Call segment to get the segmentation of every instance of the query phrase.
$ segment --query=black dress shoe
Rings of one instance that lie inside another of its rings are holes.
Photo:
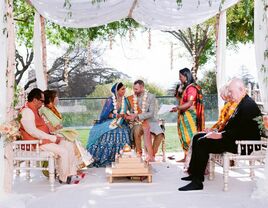
[[[186,177],[182,177],[181,180],[188,181],[192,181],[193,178],[192,175],[190,175]]]
[[[181,180],[188,181],[192,181],[193,180],[193,176],[191,175],[190,175],[186,177],[182,177]],[[203,178],[202,176],[201,181],[204,182],[204,177]]]
[[[186,191],[199,190],[203,190],[203,183],[200,181],[193,180],[192,182],[187,185],[182,187],[177,190],[181,191]]]

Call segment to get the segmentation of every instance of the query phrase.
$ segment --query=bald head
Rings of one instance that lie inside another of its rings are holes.
[[[246,89],[244,84],[242,80],[238,78],[234,78],[230,81],[228,89],[230,100],[236,102],[240,102],[240,100],[244,97],[246,93]]]

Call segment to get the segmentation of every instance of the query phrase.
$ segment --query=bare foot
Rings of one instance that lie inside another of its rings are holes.
[[[153,157],[148,157],[146,158],[146,162],[149,162],[147,163],[151,162],[155,162],[155,158]]]
[[[140,158],[142,157],[142,153],[138,153],[137,151],[136,156]]]

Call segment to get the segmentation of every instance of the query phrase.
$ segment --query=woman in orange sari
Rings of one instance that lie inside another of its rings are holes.
[[[204,130],[205,125],[204,124],[204,112],[203,97],[200,86],[196,84],[191,72],[188,68],[184,68],[179,71],[179,78],[182,84],[179,90],[181,96],[179,96],[180,101],[178,106],[173,108],[171,112],[178,112],[178,133],[181,144],[184,151],[184,158],[176,162],[185,162],[188,151],[193,135],[198,132]]]
[[[221,98],[225,101],[225,103],[223,107],[220,112],[218,120],[211,128],[205,129],[206,132],[213,131],[218,131],[218,132],[222,131],[224,127],[230,118],[233,114],[237,107],[238,103],[230,101],[228,87],[228,85],[224,85],[220,90],[220,94]]]

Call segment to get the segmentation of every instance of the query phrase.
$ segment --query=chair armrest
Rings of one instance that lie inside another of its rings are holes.
[[[17,140],[19,141],[14,141],[13,144],[21,145],[22,144],[41,144],[40,140]]]

